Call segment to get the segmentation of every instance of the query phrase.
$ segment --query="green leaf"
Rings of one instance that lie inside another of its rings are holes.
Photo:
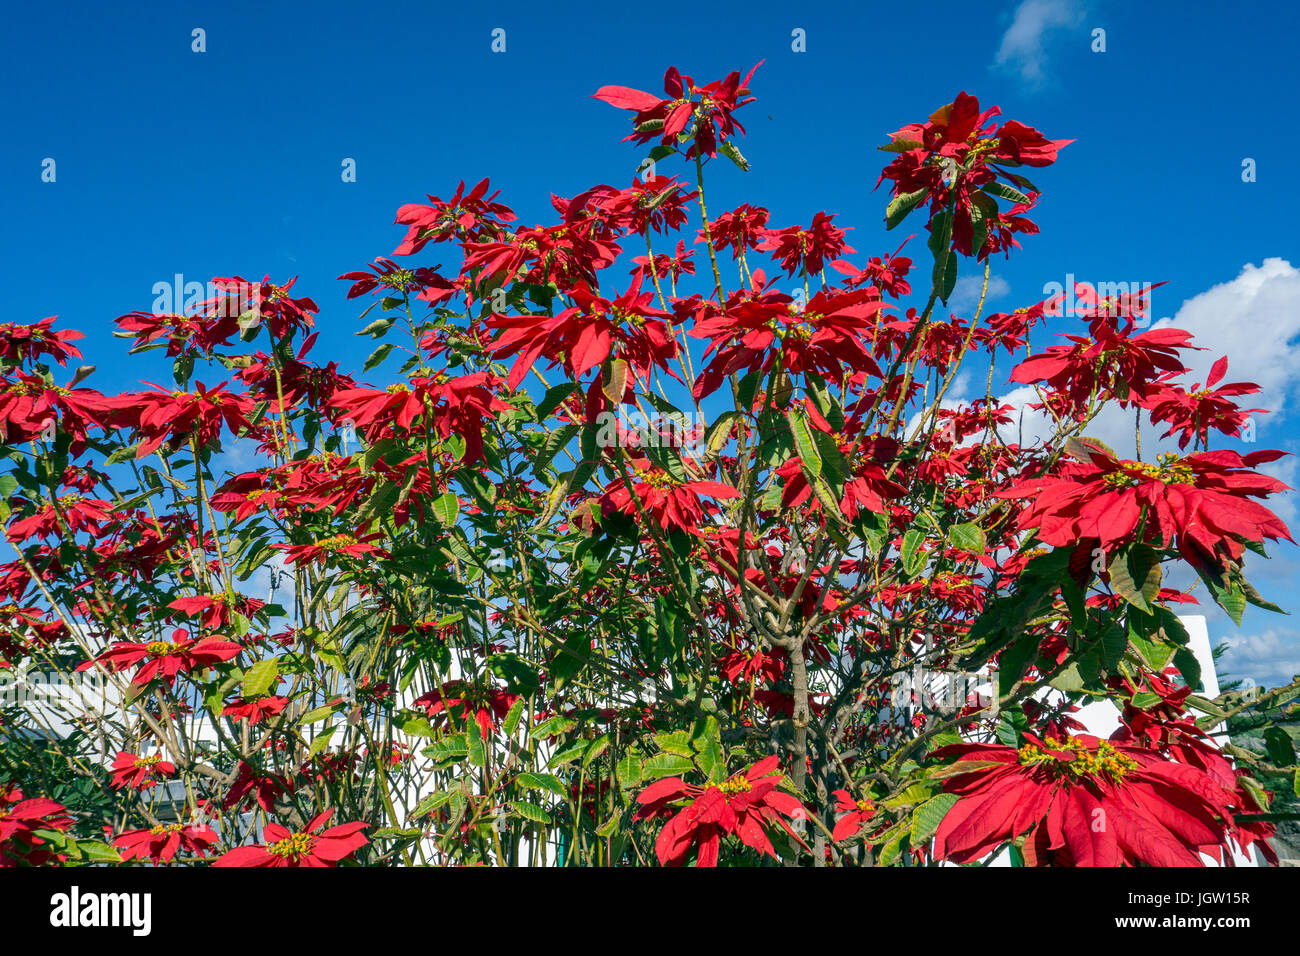
[[[903,537],[900,551],[904,570],[909,577],[913,577],[923,569],[927,560],[927,555],[920,548],[925,536],[922,532],[913,529],[906,532]]]
[[[795,409],[791,409],[786,412],[786,418],[791,430],[796,450],[800,457],[803,470],[811,482],[822,473],[822,458],[808,426],[801,412]]]
[[[568,790],[558,778],[551,774],[545,774],[529,772],[519,773],[516,779],[519,784],[527,789],[534,790],[544,790],[563,798],[567,798]]]
[[[1286,730],[1281,727],[1273,726],[1264,731],[1264,743],[1267,754],[1271,762],[1278,767],[1287,767],[1296,763],[1296,755],[1293,742]]]
[[[1146,544],[1134,544],[1112,556],[1108,566],[1111,589],[1131,604],[1145,612],[1151,613],[1151,603],[1159,592],[1162,578],[1159,556],[1154,549]]]
[[[524,710],[526,702],[524,698],[520,697],[511,707],[504,720],[502,726],[503,732],[506,737],[511,737],[515,732],[521,720]]]
[[[733,409],[722,413],[717,420],[710,425],[705,435],[706,458],[716,458],[729,440],[731,431],[737,421],[741,418],[740,413]]]
[[[649,758],[643,765],[642,774],[644,779],[651,780],[688,773],[694,769],[694,765],[691,759],[676,754],[662,753]]]
[[[432,504],[434,515],[444,527],[450,527],[455,524],[459,514],[459,498],[454,492],[447,491],[434,500]]]
[[[656,745],[663,751],[681,756],[692,757],[695,751],[689,733],[683,730],[666,733],[662,733],[655,736],[654,740]]]
[[[242,686],[242,697],[255,697],[267,694],[276,683],[279,676],[279,662],[274,659],[258,661],[246,670]]]
[[[535,726],[531,731],[529,735],[531,739],[538,740],[569,733],[578,726],[577,722],[569,718],[561,716],[555,716]]]
[[[521,801],[516,801],[511,804],[512,809],[522,817],[533,822],[545,825],[551,824],[552,818],[541,806]]]
[[[886,210],[886,226],[887,230],[893,229],[903,221],[906,217],[919,203],[925,199],[929,191],[927,187],[914,192],[904,193],[894,197],[889,203]]]
[[[113,847],[103,842],[92,840],[76,840],[76,846],[80,853],[88,862],[97,863],[121,863],[122,861],[118,851]]]
[[[617,763],[616,772],[620,786],[625,789],[629,789],[639,784],[642,778],[642,767],[640,759],[634,754],[630,753]]]
[[[537,420],[542,421],[549,417],[560,404],[579,387],[577,383],[567,382],[548,388],[546,393],[541,403],[537,405]]]
[[[719,143],[717,147],[719,153],[723,154],[729,159],[742,171],[749,171],[750,167],[750,163],[740,152],[733,139],[728,139]]]
[[[309,757],[316,755],[328,746],[331,738],[340,725],[331,725],[316,736],[311,743],[308,752]]]
[[[943,283],[940,295],[942,301],[946,305],[951,297],[955,287],[958,275],[958,255],[954,249],[948,253],[948,259],[944,271]]]
[[[943,793],[917,807],[912,814],[911,842],[914,847],[925,845],[933,835],[947,813],[959,798],[957,794]]]
[[[394,343],[388,343],[380,346],[373,351],[367,359],[363,366],[363,371],[368,371],[383,363],[396,346]]]
[[[299,725],[307,725],[318,722],[335,713],[338,709],[338,705],[326,705],[314,709],[301,716],[298,720]]]
[[[1012,187],[1000,182],[995,181],[983,187],[984,192],[1017,204],[1025,204],[1029,202],[1029,197]]]
[[[423,717],[413,715],[394,722],[400,731],[409,735],[430,738],[435,736],[436,732],[427,719]]]
[[[479,728],[472,725],[465,735],[468,762],[474,766],[482,767],[486,766],[487,756],[487,749]]]
[[[1193,692],[1201,691],[1201,670],[1199,662],[1193,653],[1187,647],[1179,647],[1176,651],[1173,659],[1174,665],[1179,671],[1187,685],[1191,687]]]
[[[978,525],[971,523],[962,523],[954,525],[948,529],[948,539],[951,547],[977,555],[983,555],[986,549],[986,541],[984,532]]]
[[[534,462],[534,473],[540,477],[542,473],[554,459],[573,439],[581,428],[577,424],[568,423],[549,433],[539,449]]]

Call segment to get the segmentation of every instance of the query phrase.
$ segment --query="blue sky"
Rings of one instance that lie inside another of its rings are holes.
[[[1052,280],[1170,282],[1154,296],[1154,315],[1175,317],[1209,348],[1200,367],[1227,351],[1232,374],[1267,386],[1257,444],[1300,451],[1296,362],[1300,357],[1300,252],[1292,231],[1300,213],[1295,177],[1300,131],[1294,121],[1296,10],[1290,3],[1219,4],[1027,0],[1023,3],[657,5],[600,4],[143,4],[129,13],[101,4],[25,4],[11,11],[0,43],[3,207],[0,253],[9,290],[9,317],[28,322],[52,314],[89,335],[84,350],[99,370],[86,384],[110,392],[167,374],[147,361],[121,362],[124,344],[110,335],[114,316],[152,305],[154,284],[180,273],[194,282],[220,275],[290,277],[322,307],[317,353],[358,372],[369,346],[337,275],[392,251],[403,232],[391,222],[396,207],[489,175],[525,224],[551,221],[549,190],[568,196],[600,181],[626,186],[644,153],[624,142],[626,115],[589,97],[603,83],[657,90],[670,63],[703,82],[766,59],[751,85],[759,99],[741,112],[750,174],[720,165],[710,178],[709,205],[718,212],[746,201],[769,207],[775,227],[805,223],[820,209],[835,213],[861,255],[892,251],[907,232],[884,234],[885,188],[872,193],[887,134],[966,90],[1055,138],[1075,138],[1056,166],[1033,178],[1046,193],[1036,216],[1043,233],[993,270],[996,309],[1033,303]],[[1240,631],[1211,609],[1211,635],[1235,638],[1228,668],[1266,683],[1300,671],[1300,628],[1287,618],[1250,608]],[[1300,564],[1300,552],[1288,546],[1268,565],[1248,569],[1265,594],[1287,605]],[[1300,484],[1293,458],[1274,469],[1287,482]],[[356,160],[357,182],[341,181],[343,159]],[[195,27],[206,31],[206,53],[190,50]],[[495,28],[505,29],[506,52],[491,52]],[[41,182],[42,161],[55,160],[56,181]],[[1255,160],[1256,182],[1242,182],[1242,162]],[[805,31],[806,52],[792,51],[793,30]],[[1105,30],[1105,52],[1092,52],[1096,29]],[[1277,507],[1294,524],[1295,504]]]

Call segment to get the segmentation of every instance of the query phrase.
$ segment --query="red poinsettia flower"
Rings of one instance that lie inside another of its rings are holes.
[[[643,819],[673,815],[673,804],[684,800],[689,802],[671,817],[656,840],[656,854],[662,866],[683,866],[693,848],[698,848],[696,866],[707,867],[717,866],[721,837],[733,835],[762,855],[777,856],[766,830],[776,827],[806,847],[802,839],[786,822],[785,817],[798,821],[806,819],[807,813],[797,797],[776,789],[783,777],[777,770],[779,758],[773,754],[718,784],[710,783],[704,787],[688,784],[678,777],[667,778],[650,785],[638,795],[639,809],[635,818]]]
[[[472,464],[481,458],[483,420],[499,411],[508,411],[512,407],[495,395],[500,380],[486,371],[453,378],[445,373],[415,377],[406,382],[395,383],[382,390],[370,388],[349,388],[338,391],[329,401],[332,406],[339,409],[342,418],[351,421],[372,443],[392,428],[410,429],[416,421],[424,421],[444,440],[454,434],[465,442],[464,463]]]
[[[72,818],[66,814],[64,806],[48,798],[25,798],[22,792],[15,788],[0,789],[0,867],[22,865],[40,865],[62,857],[50,851],[46,846],[46,840],[38,834],[37,830],[52,830],[65,831],[71,826]]]
[[[718,143],[727,141],[737,130],[743,134],[745,129],[731,116],[735,110],[754,100],[749,94],[748,83],[763,61],[759,61],[742,81],[737,70],[722,79],[698,88],[691,77],[680,74],[676,67],[670,67],[664,76],[665,99],[639,90],[618,86],[603,86],[593,96],[618,108],[634,111],[634,131],[625,138],[642,144],[658,136],[663,144],[673,145],[682,133],[692,134],[692,144],[687,153],[687,158],[699,155],[716,156]]]
[[[488,740],[519,697],[502,688],[458,680],[446,681],[440,688],[435,688],[415,700],[414,704],[422,708],[435,724],[444,721],[449,713],[466,722],[472,720],[477,723],[482,739]]]
[[[485,177],[466,194],[464,181],[460,182],[452,199],[444,201],[429,194],[430,205],[406,204],[398,209],[395,222],[409,227],[406,236],[393,255],[411,255],[418,252],[430,241],[439,242],[450,240],[473,241],[485,232],[493,233],[499,230],[500,224],[512,222],[517,218],[510,208],[495,201],[500,191],[488,195],[489,180]]]
[[[339,279],[353,282],[346,296],[350,299],[378,290],[384,291],[386,295],[395,293],[399,296],[415,293],[417,299],[436,305],[451,298],[457,288],[456,283],[439,275],[434,268],[424,267],[410,269],[398,266],[392,259],[380,257],[367,267],[372,271],[355,271],[340,275]]]
[[[235,275],[235,277],[214,277],[212,285],[230,294],[232,300],[223,304],[224,312],[240,316],[241,328],[255,328],[265,323],[273,337],[278,340],[298,330],[310,328],[314,323],[312,316],[319,311],[318,306],[309,297],[291,298],[289,291],[299,278],[295,276],[281,286],[271,283],[268,276],[256,283]],[[251,312],[254,316],[251,322],[243,317]]]
[[[775,258],[779,259],[787,274],[792,276],[797,273],[816,275],[822,272],[826,262],[840,258],[841,254],[856,252],[844,240],[846,230],[832,225],[833,216],[819,211],[807,229],[795,226],[779,230],[765,230],[765,237],[757,246],[758,250],[772,252]]]
[[[59,497],[56,504],[43,505],[31,515],[14,521],[10,524],[8,531],[11,540],[23,541],[32,537],[46,537],[63,534],[65,524],[68,530],[74,534],[84,532],[94,537],[99,537],[102,526],[112,522],[113,503],[101,499],[85,498],[78,494],[67,494]]]
[[[214,638],[200,640],[190,637],[184,629],[175,629],[171,641],[135,642],[116,642],[94,659],[79,665],[78,670],[88,669],[97,661],[115,671],[121,670],[133,665],[139,665],[132,679],[134,685],[144,685],[158,676],[169,686],[178,674],[199,670],[233,659],[243,650],[239,644]]]
[[[282,712],[289,702],[289,698],[281,696],[262,696],[250,698],[240,697],[224,707],[222,714],[236,720],[247,720],[250,725],[255,725]]]
[[[215,629],[223,628],[230,624],[234,614],[239,614],[246,618],[250,617],[259,609],[266,605],[263,601],[240,594],[233,595],[223,592],[176,599],[166,606],[189,616],[201,616],[201,624],[204,628]]]
[[[770,215],[768,210],[762,207],[752,207],[745,203],[733,210],[720,215],[710,224],[710,234],[718,252],[730,248],[735,259],[743,257],[746,249],[756,249],[769,235],[767,224]],[[705,242],[704,233],[701,229],[697,242]]]
[[[56,386],[39,377],[17,372],[13,380],[0,377],[0,441],[12,445],[48,437],[54,428],[73,436],[71,450],[74,455],[80,455],[89,440],[88,431],[91,426],[108,427],[116,422],[120,406],[120,400],[107,398],[95,390],[71,387],[79,379],[75,378],[67,387]]]
[[[865,288],[847,292],[818,291],[799,311],[790,296],[765,288],[766,276],[762,270],[753,271],[750,290],[733,294],[722,311],[698,319],[690,335],[711,340],[704,354],[717,353],[695,382],[694,393],[698,399],[714,392],[730,374],[760,370],[767,373],[779,359],[782,369],[791,373],[815,372],[839,383],[847,370],[879,376],[882,371],[864,344],[864,333],[873,327],[884,304],[873,289]]]
[[[1072,335],[1063,336],[1076,344],[1069,346],[1052,346],[1018,364],[1009,375],[1011,381],[1024,384],[1044,382],[1054,391],[1064,396],[1065,409],[1082,410],[1095,395],[1104,399],[1113,395],[1123,403],[1131,397],[1140,402],[1146,399],[1148,390],[1157,379],[1170,374],[1180,374],[1186,371],[1178,357],[1178,350],[1190,348],[1191,335],[1185,331],[1169,328],[1155,329],[1131,336],[1135,321],[1127,317],[1120,326],[1103,315],[1090,323],[1091,338]]]
[[[239,847],[229,851],[213,863],[215,867],[322,867],[335,865],[370,842],[361,831],[369,825],[363,822],[348,822],[321,831],[335,813],[332,808],[313,818],[303,831],[294,833],[277,823],[267,823],[264,829],[265,843]]]
[[[273,809],[276,799],[290,789],[288,781],[282,776],[274,773],[264,773],[247,763],[241,761],[235,779],[227,793],[223,803],[223,808],[229,810],[242,802],[251,795],[262,810],[269,812]]]
[[[1203,866],[1199,851],[1220,846],[1231,830],[1234,795],[1205,770],[1169,760],[1152,750],[1108,742],[1086,735],[1046,740],[1027,734],[1022,748],[983,744],[957,744],[935,752],[937,758],[957,757],[954,772],[967,762],[971,771],[946,778],[945,791],[960,795],[935,832],[934,857],[960,863],[981,859],[1009,840],[1018,840],[1029,865],[1104,866],[1136,865],[1169,866]]]
[[[141,790],[155,787],[160,779],[173,776],[176,770],[174,764],[164,760],[161,755],[143,756],[124,751],[118,753],[110,768],[111,772],[111,784],[115,789],[130,788]]]
[[[218,834],[207,825],[175,823],[125,831],[112,841],[123,861],[135,859],[148,859],[156,863],[165,863],[171,861],[179,851],[202,857],[218,842]]]
[[[1266,539],[1292,539],[1287,527],[1272,511],[1249,499],[1287,490],[1285,483],[1248,469],[1283,456],[1281,451],[1259,451],[1244,457],[1228,449],[1185,456],[1162,455],[1156,464],[1116,459],[1108,449],[1086,439],[1066,446],[1078,460],[1063,461],[1050,476],[1028,479],[996,493],[995,497],[1026,500],[1018,519],[1020,531],[1036,527],[1039,540],[1056,547],[1075,545],[1085,539],[1096,540],[1106,553],[1132,540],[1143,517],[1146,537],[1168,547],[1174,542],[1193,561],[1197,552],[1239,559],[1244,549],[1237,536],[1260,544]]]
[[[172,451],[196,438],[201,448],[217,440],[225,427],[233,435],[253,428],[249,420],[254,410],[254,404],[247,396],[226,392],[226,382],[209,389],[202,382],[195,382],[195,392],[159,390],[121,397],[130,407],[129,415],[138,425],[142,438],[136,450],[137,459],[149,455],[165,443]]]
[[[998,106],[981,112],[978,99],[962,91],[952,103],[935,111],[924,124],[909,124],[891,135],[891,144],[881,148],[900,154],[883,171],[876,185],[888,178],[894,181],[893,196],[904,203],[903,213],[929,200],[931,230],[951,212],[951,245],[961,255],[976,255],[982,260],[994,251],[1009,249],[1011,232],[1036,232],[1038,228],[1021,214],[1032,205],[1038,191],[1027,179],[1006,170],[1023,165],[1042,167],[1055,163],[1059,150],[1073,140],[1048,140],[1037,130],[1011,120],[996,128],[990,121],[1001,113]],[[1010,212],[1000,210],[995,197],[1015,203]]]
[[[592,368],[599,366],[616,351],[641,378],[648,375],[652,366],[657,365],[673,375],[668,363],[677,353],[677,343],[671,330],[672,314],[654,307],[654,292],[642,292],[644,272],[638,268],[628,289],[613,300],[602,298],[582,283],[570,294],[576,304],[551,318],[530,315],[497,317],[488,320],[488,326],[502,331],[494,344],[494,357],[500,359],[519,354],[505,383],[510,389],[517,389],[539,357],[546,357],[554,364],[563,360],[570,376],[576,380]]]
[[[1258,408],[1241,409],[1230,397],[1260,392],[1259,386],[1253,383],[1241,382],[1218,384],[1226,373],[1228,362],[1226,355],[1214,363],[1203,387],[1197,382],[1188,390],[1175,385],[1157,383],[1150,389],[1144,406],[1149,410],[1152,422],[1167,422],[1170,426],[1162,438],[1178,433],[1179,448],[1183,449],[1193,440],[1205,447],[1208,443],[1208,432],[1212,428],[1229,435],[1239,435],[1250,414],[1266,410]]]
[[[51,356],[60,366],[66,366],[68,358],[82,358],[82,353],[70,343],[84,337],[83,333],[73,330],[54,330],[52,326],[58,316],[51,316],[34,323],[0,322],[0,365],[35,361],[45,355]]]
[[[630,490],[622,477],[608,483],[605,493],[599,498],[600,507],[607,513],[619,512],[635,518],[643,510],[649,519],[664,530],[678,529],[692,533],[716,507],[701,500],[701,496],[722,500],[738,497],[740,493],[731,486],[708,480],[680,480],[643,460],[633,460],[636,470]]]
[[[345,533],[336,534],[304,544],[297,545],[277,544],[272,548],[285,551],[285,560],[289,564],[313,563],[331,557],[344,556],[352,558],[360,558],[370,554],[383,554],[383,550],[370,542],[383,539],[383,533],[376,532],[369,535],[358,536]]]
[[[832,832],[832,839],[836,841],[845,840],[859,832],[863,826],[875,816],[877,809],[870,799],[855,800],[846,790],[835,790],[832,795],[837,799],[836,810],[840,815]]]

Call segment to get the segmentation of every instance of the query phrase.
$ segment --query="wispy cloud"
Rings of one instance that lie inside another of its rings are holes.
[[[1082,18],[1082,6],[1075,0],[1024,0],[1015,12],[1010,26],[1004,35],[995,60],[996,66],[1018,72],[1023,81],[1032,85],[1041,85],[1046,78],[1045,68],[1048,57],[1046,42],[1049,34],[1061,28],[1076,25]]]
[[[948,304],[951,310],[961,313],[971,310],[979,303],[984,280],[982,275],[973,275],[958,278]],[[1005,296],[1011,291],[1008,282],[1000,276],[992,275],[989,279],[988,287],[985,296],[986,313],[988,310],[988,303]]]

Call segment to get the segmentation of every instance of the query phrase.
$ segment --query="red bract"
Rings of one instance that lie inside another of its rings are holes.
[[[118,789],[128,787],[139,790],[149,789],[157,785],[159,779],[175,775],[175,765],[163,759],[160,755],[142,756],[128,752],[119,752],[111,767],[111,785]]]
[[[256,284],[236,275],[235,277],[217,277],[212,280],[214,286],[233,296],[233,302],[224,303],[225,313],[240,316],[240,329],[254,329],[265,323],[274,339],[281,339],[298,331],[310,328],[314,323],[312,316],[319,311],[314,301],[308,297],[294,298],[288,293],[297,280],[297,275],[281,286],[271,283],[268,276]]]
[[[303,544],[292,545],[278,544],[273,547],[285,552],[285,560],[291,564],[313,563],[338,556],[342,556],[355,559],[374,554],[383,554],[382,550],[371,542],[383,539],[382,533],[377,532],[369,535],[336,534]]]
[[[267,823],[264,830],[265,843],[235,848],[222,856],[212,865],[222,867],[317,867],[332,866],[352,855],[370,841],[360,832],[368,826],[365,822],[348,822],[322,830],[335,811],[330,809],[313,818],[302,832],[295,833],[276,823]]]
[[[800,821],[807,819],[807,811],[795,796],[776,789],[783,779],[777,769],[780,758],[771,756],[717,784],[711,783],[703,787],[688,784],[679,777],[671,777],[654,783],[639,794],[637,820],[672,815],[656,840],[656,855],[663,866],[680,866],[685,864],[692,850],[698,848],[696,866],[707,867],[717,866],[721,837],[733,835],[763,855],[777,857],[766,830],[776,827],[803,846],[802,838],[790,827],[785,818]],[[671,805],[686,800],[686,805],[675,813]]]
[[[247,397],[225,391],[226,382],[209,389],[197,381],[195,392],[162,390],[123,397],[135,407],[129,414],[137,422],[142,438],[136,450],[136,458],[146,457],[166,443],[171,451],[194,440],[201,448],[219,440],[224,428],[234,435],[253,428],[249,419],[255,407]]]
[[[14,379],[0,378],[0,443],[13,444],[51,437],[46,430],[56,428],[73,436],[72,453],[78,456],[86,448],[89,426],[109,427],[114,421],[121,404],[120,400],[108,399],[95,390],[56,386],[38,377],[17,372]]]
[[[870,799],[856,800],[844,789],[834,791],[832,795],[836,798],[836,811],[841,814],[837,820],[831,838],[836,841],[844,840],[857,834],[863,826],[877,814],[877,808]]]
[[[740,259],[744,254],[746,249],[755,249],[770,233],[766,227],[769,217],[768,209],[760,207],[752,207],[747,204],[743,204],[732,211],[721,214],[712,222],[710,231],[716,250],[721,251],[728,248],[732,250],[733,258]],[[702,229],[697,242],[706,241]]]
[[[350,299],[376,291],[383,291],[386,296],[394,293],[399,296],[415,293],[417,299],[436,305],[451,298],[457,288],[456,283],[442,277],[433,268],[423,267],[411,269],[400,267],[390,259],[379,257],[369,266],[370,272],[356,271],[343,274],[338,279],[354,282],[346,296]]]
[[[599,500],[603,510],[612,513],[616,512],[635,517],[643,511],[656,526],[665,530],[676,529],[693,533],[716,506],[705,505],[700,496],[723,500],[739,497],[739,492],[735,488],[717,482],[704,480],[680,480],[648,464],[634,463],[637,471],[630,489],[622,478],[613,480]]]
[[[82,354],[71,342],[84,338],[83,333],[73,330],[62,329],[55,331],[52,327],[57,317],[51,316],[34,323],[0,322],[0,365],[33,362],[44,356],[52,357],[60,366],[66,366],[68,358],[81,358]]]
[[[112,503],[104,500],[83,498],[75,493],[59,497],[56,504],[43,505],[30,516],[15,520],[9,526],[8,533],[13,540],[22,541],[32,537],[48,537],[52,535],[62,535],[65,531],[75,534],[83,532],[97,538],[103,526],[112,523]]]
[[[259,808],[268,813],[273,809],[276,800],[290,789],[289,783],[281,774],[264,772],[245,762],[238,764],[238,772],[223,801],[223,808],[229,810],[239,805],[251,796]]]
[[[233,614],[238,614],[246,618],[250,617],[266,604],[263,601],[240,594],[232,594],[222,592],[176,599],[166,606],[188,616],[201,616],[201,626],[210,629],[219,629],[230,625]]]
[[[1026,479],[994,496],[1027,501],[1017,520],[1020,530],[1035,528],[1039,539],[1052,546],[1072,546],[1083,540],[1095,540],[1106,553],[1133,540],[1140,521],[1145,517],[1145,538],[1169,547],[1175,540],[1184,553],[1193,545],[1207,554],[1236,559],[1244,552],[1238,537],[1261,544],[1265,539],[1292,539],[1284,523],[1270,510],[1251,500],[1288,489],[1281,481],[1248,469],[1281,456],[1283,452],[1261,451],[1243,457],[1228,449],[1185,456],[1162,455],[1158,464],[1116,459],[1108,450],[1093,443],[1080,442],[1072,446],[1079,460],[1066,460],[1048,477]]]
[[[634,131],[624,139],[644,143],[658,137],[664,145],[674,145],[680,135],[691,135],[692,143],[686,154],[688,159],[697,155],[716,156],[718,143],[727,141],[737,130],[744,135],[744,128],[731,116],[735,110],[752,101],[747,84],[763,61],[753,67],[742,81],[737,70],[720,80],[698,88],[691,77],[681,75],[675,67],[670,67],[664,76],[665,99],[639,90],[618,86],[602,86],[593,96],[618,108],[634,111]]]
[[[1150,751],[1081,735],[1062,740],[1025,735],[1026,743],[1022,748],[980,744],[953,745],[936,752],[936,758],[957,757],[953,775],[945,781],[945,791],[960,795],[935,832],[934,857],[962,863],[983,858],[1005,842],[1023,837],[1022,851],[1030,865],[1103,866],[1135,865],[1170,866],[1204,866],[1198,852],[1220,846],[1231,831],[1233,795],[1201,769],[1167,760]],[[957,773],[964,761],[971,764],[970,773]]]
[[[842,253],[857,251],[845,243],[844,238],[846,230],[833,226],[831,220],[835,217],[819,211],[807,229],[795,226],[779,230],[765,230],[765,236],[756,248],[761,251],[772,252],[790,277],[796,274],[816,275],[822,272],[827,261],[839,258]]]
[[[289,698],[280,696],[264,696],[252,698],[239,698],[223,708],[222,715],[237,720],[247,720],[250,726],[258,724],[282,712],[289,702]]]
[[[342,389],[331,398],[330,404],[339,410],[340,417],[351,421],[366,434],[368,440],[374,441],[393,428],[412,429],[418,421],[444,440],[456,434],[465,444],[463,462],[473,464],[482,458],[482,433],[484,420],[499,411],[508,411],[513,407],[498,398],[494,391],[500,381],[489,372],[478,372],[456,378],[440,373],[430,376],[418,376],[382,390],[363,388]]]
[[[642,292],[643,271],[638,268],[627,291],[611,301],[595,294],[584,285],[573,290],[572,297],[577,304],[551,318],[535,316],[503,316],[489,319],[487,325],[502,332],[494,343],[494,358],[503,359],[518,354],[506,383],[513,390],[520,385],[538,358],[547,357],[554,364],[562,360],[570,376],[575,380],[616,353],[643,379],[656,364],[673,375],[667,363],[677,354],[677,343],[669,326],[674,316],[652,305],[655,297],[653,292]]]
[[[1208,443],[1208,431],[1212,428],[1229,435],[1239,435],[1251,413],[1266,411],[1260,408],[1242,409],[1229,397],[1257,393],[1261,389],[1253,383],[1239,382],[1218,385],[1226,373],[1228,358],[1222,357],[1213,364],[1203,389],[1198,382],[1189,390],[1173,385],[1158,383],[1148,390],[1147,400],[1142,404],[1149,410],[1152,422],[1167,422],[1171,427],[1161,437],[1166,437],[1177,432],[1180,450],[1195,440],[1204,446]]]
[[[814,372],[839,383],[847,370],[880,376],[881,370],[863,343],[866,331],[874,326],[883,304],[870,288],[841,293],[819,291],[798,311],[789,295],[765,290],[766,275],[759,269],[753,273],[750,292],[733,294],[721,312],[708,314],[696,322],[690,335],[711,340],[705,354],[717,352],[697,379],[693,393],[698,399],[710,394],[730,375],[741,372],[768,371],[778,362],[782,370],[789,373]]]
[[[66,831],[73,821],[66,815],[64,806],[46,798],[25,799],[23,793],[15,788],[0,789],[0,867],[21,865],[39,865],[61,858],[47,848],[45,839],[38,834],[37,830],[51,830]]]
[[[179,852],[204,857],[217,843],[219,835],[210,827],[205,825],[176,823],[128,830],[113,839],[113,844],[123,861],[148,859],[156,863],[169,863]]]
[[[499,722],[505,717],[519,696],[497,687],[469,683],[459,679],[447,682],[416,699],[414,704],[423,708],[430,718],[439,724],[450,713],[466,722],[473,720],[478,726],[482,739],[486,740],[490,738]]]
[[[903,205],[900,217],[916,205],[929,200],[932,233],[937,222],[947,225],[952,247],[961,255],[984,257],[995,250],[1007,250],[1012,232],[1038,231],[1032,223],[1021,215],[1037,195],[1037,189],[1025,178],[1006,170],[1023,165],[1042,167],[1055,163],[1059,150],[1073,140],[1049,141],[1035,129],[1011,120],[996,128],[990,121],[1002,112],[996,106],[981,113],[978,100],[962,91],[953,102],[935,111],[926,123],[906,125],[892,135],[892,142],[883,149],[900,154],[883,171],[876,185],[887,178],[894,181],[893,194]],[[997,197],[1014,203],[1010,213],[998,209]]]
[[[1160,377],[1187,371],[1176,355],[1179,350],[1190,348],[1190,333],[1170,328],[1153,330],[1130,336],[1135,324],[1130,317],[1120,326],[1103,316],[1091,323],[1092,339],[1071,335],[1064,336],[1077,344],[1070,346],[1052,346],[1020,363],[1010,374],[1010,381],[1027,384],[1042,381],[1068,401],[1068,408],[1076,411],[1084,409],[1090,400],[1114,397],[1126,402],[1132,394],[1137,402],[1145,399],[1149,387]]]
[[[488,195],[489,180],[485,177],[466,195],[464,181],[460,182],[452,198],[445,201],[429,194],[429,204],[405,204],[398,209],[395,222],[409,227],[406,236],[393,255],[411,255],[418,252],[430,241],[439,242],[451,240],[474,241],[483,234],[494,234],[501,231],[501,224],[512,222],[517,218],[510,208],[495,201],[500,191]]]
[[[239,644],[214,638],[200,640],[189,637],[186,631],[178,629],[173,632],[171,641],[157,641],[141,643],[116,642],[94,659],[79,666],[78,670],[89,669],[96,661],[116,671],[135,665],[139,665],[132,679],[132,684],[141,685],[159,677],[169,686],[178,674],[187,673],[231,660],[239,654],[242,649]]]

